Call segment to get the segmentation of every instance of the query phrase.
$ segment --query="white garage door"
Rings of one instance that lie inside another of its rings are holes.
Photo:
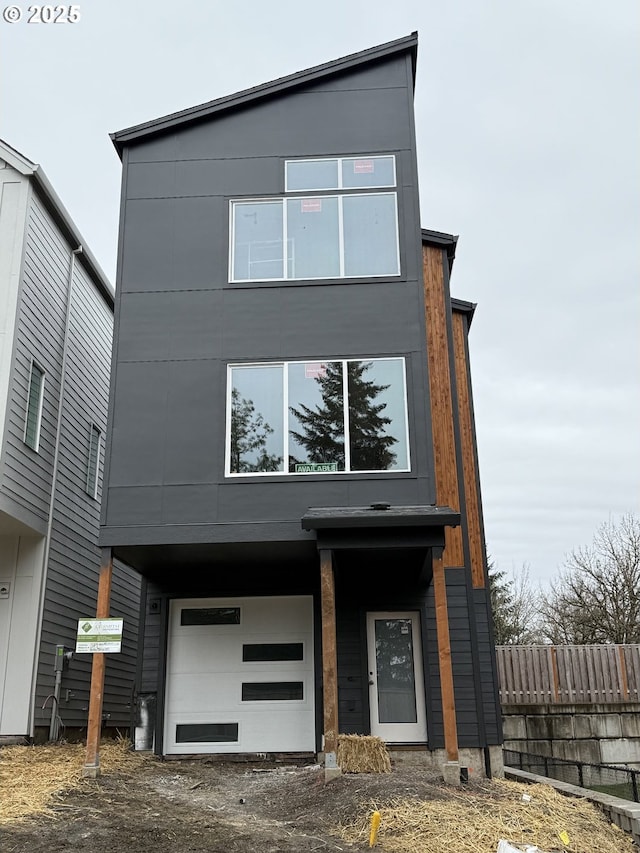
[[[175,600],[171,603],[168,647],[164,750],[166,754],[308,751],[315,749],[313,674],[313,609],[310,595],[228,599],[201,599]]]

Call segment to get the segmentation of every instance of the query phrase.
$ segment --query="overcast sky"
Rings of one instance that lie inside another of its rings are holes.
[[[638,509],[640,477],[640,121],[639,0],[448,0],[436,4],[421,0],[330,0],[314,5],[286,0],[234,3],[211,0],[80,0],[78,23],[29,24],[27,0],[17,0],[23,19],[13,24],[0,20],[0,136],[43,168],[108,276],[114,281],[121,166],[108,133],[419,31],[416,106],[422,226],[460,235],[452,282],[452,295],[478,303],[470,342],[487,545],[499,567],[508,571],[529,563],[532,580],[548,581],[574,546],[588,544],[600,523]]]

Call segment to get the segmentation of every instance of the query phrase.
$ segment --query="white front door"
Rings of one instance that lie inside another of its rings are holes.
[[[427,737],[423,671],[421,649],[420,617],[418,612],[372,612],[367,614],[368,669],[370,696],[371,734],[391,743],[425,742]]]
[[[164,752],[168,754],[266,752],[312,752],[315,747],[315,724],[313,646],[313,602],[311,596],[266,597],[175,600],[171,602],[168,646]]]

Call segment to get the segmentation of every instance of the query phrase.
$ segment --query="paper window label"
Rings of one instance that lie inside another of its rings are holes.
[[[322,212],[322,201],[319,199],[302,199],[301,202],[301,212],[303,213]]]
[[[315,379],[326,376],[327,369],[325,364],[317,362],[310,363],[305,363],[305,379]]]
[[[361,174],[374,173],[375,167],[374,160],[370,159],[362,159],[358,160],[355,160],[353,166],[354,170],[354,174]]]

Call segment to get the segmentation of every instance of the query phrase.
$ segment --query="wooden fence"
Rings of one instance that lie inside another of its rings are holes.
[[[517,704],[559,704],[640,702],[640,645],[611,645],[563,646],[500,646],[496,648],[501,701],[502,705]]]

